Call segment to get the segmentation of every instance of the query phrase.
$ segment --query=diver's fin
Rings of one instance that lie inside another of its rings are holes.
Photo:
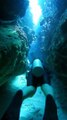
[[[52,96],[51,95],[47,95],[46,102],[45,110],[43,120],[58,120],[57,112],[57,108],[54,100]]]
[[[19,90],[14,97],[12,101],[7,110],[3,116],[1,120],[19,120],[19,116],[20,108],[22,102],[22,98],[23,94],[22,90]]]

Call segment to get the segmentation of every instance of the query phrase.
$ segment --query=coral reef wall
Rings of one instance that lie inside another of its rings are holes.
[[[50,70],[52,67],[53,77],[51,81],[53,87],[55,102],[56,100],[58,113],[59,120],[67,120],[67,8],[64,13],[62,15],[59,21],[59,23],[56,30],[52,40],[51,43],[49,50],[50,51],[49,54],[50,52],[48,59],[49,66]]]
[[[0,85],[4,83],[9,76],[21,74],[24,72],[25,72],[26,68],[26,55],[27,57],[28,43],[27,45],[28,40],[26,35],[22,29],[23,28],[19,26],[17,22],[19,18],[19,17],[23,17],[25,15],[27,8],[29,4],[29,1],[27,0],[5,0],[5,3],[4,0],[0,0]]]
[[[27,38],[25,33],[24,32],[19,26],[15,25],[11,26],[12,25],[6,25],[2,26],[4,25],[0,26],[0,86],[3,82],[7,81],[3,79],[9,76],[21,74],[24,72],[25,72],[26,68],[26,59],[28,47],[27,42]]]
[[[67,9],[61,17],[59,21],[59,23],[56,30],[52,40],[51,43],[50,47],[49,48],[49,52],[50,50],[48,60],[50,69],[52,65],[53,70],[58,77],[59,78],[64,82],[64,77],[66,82],[67,74]]]

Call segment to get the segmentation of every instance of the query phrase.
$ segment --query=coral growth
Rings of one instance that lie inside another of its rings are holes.
[[[53,68],[53,70],[57,76],[58,77],[61,79],[66,80],[67,76],[67,9],[61,17],[57,28],[55,33],[51,42],[51,45],[49,50],[50,52],[49,51],[50,54],[48,58],[49,67],[52,68]]]
[[[22,32],[22,29],[16,25],[17,26],[11,26],[5,25],[7,26],[0,26],[0,85],[4,82],[6,81],[3,79],[11,75],[15,75],[22,74],[24,71],[25,73],[26,67],[26,57],[28,48],[27,43],[27,38],[24,32],[23,30]]]

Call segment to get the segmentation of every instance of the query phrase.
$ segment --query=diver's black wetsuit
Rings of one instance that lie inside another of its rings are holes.
[[[31,71],[30,71],[27,76],[27,86],[33,85],[34,87],[41,86],[43,83],[44,85],[44,76],[36,77],[33,75]]]
[[[44,83],[51,84],[50,80],[51,78],[50,79],[51,75],[50,72],[46,70],[44,70],[44,74],[42,76],[38,77],[37,77],[32,74],[32,70],[30,70],[29,73],[28,72],[26,79],[27,77],[27,86],[32,85],[35,87],[37,87],[43,85]]]

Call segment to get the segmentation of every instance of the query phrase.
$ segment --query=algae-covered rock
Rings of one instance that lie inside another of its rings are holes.
[[[27,0],[7,0],[3,1],[5,0],[0,0],[0,19],[3,20],[13,20],[17,18],[19,16],[23,17],[24,16],[29,3],[29,1]]]
[[[9,76],[21,74],[24,72],[25,72],[26,68],[26,63],[27,47],[28,47],[27,44],[27,38],[23,30],[18,26],[9,26],[5,25],[7,26],[0,26],[0,86],[4,81],[5,83],[5,78]]]
[[[67,9],[61,17],[59,21],[59,23],[55,33],[51,42],[51,45],[49,50],[50,52],[49,51],[50,54],[48,58],[49,58],[48,61],[50,69],[52,68],[52,69],[58,78],[59,78],[64,81],[66,81],[67,77]]]

